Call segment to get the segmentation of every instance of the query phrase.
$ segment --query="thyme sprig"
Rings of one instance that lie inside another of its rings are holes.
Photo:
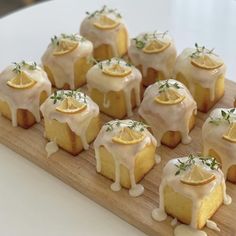
[[[159,93],[161,93],[168,89],[172,87],[173,88],[180,89],[181,87],[177,82],[173,83],[170,83],[169,80],[166,80],[164,83],[160,81],[156,82],[159,84]]]
[[[135,42],[135,44],[136,48],[141,49],[143,49],[150,40],[157,40],[161,38],[163,39],[168,33],[168,31],[163,32],[159,32],[155,31],[152,33],[146,33],[140,37],[133,38],[133,39]]]
[[[104,14],[108,13],[106,14],[112,14],[116,17],[118,18],[122,18],[121,14],[116,10],[118,9],[113,9],[109,8],[105,5],[99,10],[97,10],[92,13],[91,13],[87,11],[86,14],[87,14],[89,19],[90,19],[98,15]]]
[[[87,39],[81,36],[78,36],[78,34],[67,34],[63,33],[59,36],[54,35],[51,39],[51,44],[55,46],[59,46],[60,45],[60,41],[63,39],[68,39],[72,41],[78,42],[82,42],[86,40]]]
[[[231,122],[236,119],[236,114],[234,114],[235,110],[235,108],[233,108],[231,109],[226,111],[222,110],[221,111],[221,117],[217,117],[217,118],[210,117],[210,119],[209,123],[216,125],[218,125],[223,121],[225,121],[229,123],[229,124],[233,123]]]
[[[180,159],[177,159],[178,162],[179,163],[174,165],[177,167],[177,172],[176,170],[175,175],[179,175],[181,172],[185,171],[190,168],[190,167],[196,163],[196,159],[201,159],[199,160],[203,163],[202,164],[207,166],[212,170],[218,170],[220,166],[220,163],[213,157],[200,157],[200,155],[195,155],[191,154],[187,157],[189,158],[185,161],[181,161]]]
[[[216,56],[217,56],[214,52],[214,48],[210,49],[208,49],[204,46],[199,46],[198,43],[195,43],[195,51],[189,56],[192,58],[199,58],[201,55],[206,54],[212,54]]]
[[[36,70],[37,68],[37,64],[36,62],[28,63],[23,60],[24,61],[18,62],[20,63],[15,62],[11,63],[14,65],[14,68],[11,70],[17,74],[20,74],[22,72],[23,68],[26,68],[30,70]]]
[[[128,128],[138,131],[143,132],[148,126],[149,128],[149,126],[140,121],[138,121],[130,120],[128,124],[125,123]],[[115,127],[120,127],[122,123],[122,121],[120,120],[116,120],[112,121],[105,123],[106,129],[107,132],[112,131],[113,131]]]
[[[102,71],[104,67],[105,66],[109,66],[113,64],[124,65],[122,66],[132,67],[132,64],[128,63],[130,62],[127,62],[121,58],[117,57],[115,58],[109,59],[105,61],[101,61],[99,62],[94,59],[94,61]]]
[[[49,98],[53,100],[53,104],[55,104],[59,101],[63,101],[66,97],[72,97],[76,99],[82,100],[84,102],[82,103],[87,103],[87,95],[79,90],[79,89],[75,90],[66,91],[62,90],[60,91],[55,91],[53,94],[53,95]]]

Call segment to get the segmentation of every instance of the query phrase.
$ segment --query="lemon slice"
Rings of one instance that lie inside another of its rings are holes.
[[[72,97],[68,97],[64,99],[59,106],[56,107],[56,110],[60,112],[69,114],[73,114],[83,111],[85,108],[86,110],[87,105],[83,103],[81,103],[74,98]]]
[[[25,89],[30,88],[36,84],[36,81],[27,76],[24,72],[22,72],[17,75],[17,76],[12,79],[8,81],[7,80],[7,85],[13,88],[20,89]]]
[[[119,133],[119,134],[113,137],[112,140],[114,142],[121,144],[126,144],[126,145],[139,143],[140,142],[144,139],[145,135],[143,132],[140,132],[127,127],[124,127]]]
[[[222,136],[222,138],[233,143],[236,143],[236,123],[231,123],[227,132],[227,133]]]
[[[168,89],[167,89],[163,91],[156,97],[155,96],[155,101],[160,104],[167,105],[172,105],[177,104],[181,102],[185,99],[185,96],[182,95],[177,92],[176,90],[170,88]]]
[[[120,23],[110,18],[105,15],[101,15],[98,20],[99,21],[94,22],[93,25],[98,28],[103,30],[112,29],[118,26]]]
[[[162,52],[163,51],[170,46],[170,42],[162,42],[159,40],[153,40],[149,42],[142,50],[144,52],[149,54]]]
[[[78,42],[76,41],[71,40],[66,38],[67,39],[62,38],[64,39],[60,39],[59,43],[55,48],[53,52],[53,55],[56,56],[60,56],[71,52],[77,48],[78,44]]]
[[[191,61],[192,65],[193,65],[200,68],[209,70],[214,69],[216,69],[222,66],[223,64],[223,62],[215,60],[211,57],[208,55],[204,55],[194,58],[192,58]]]
[[[104,69],[102,70],[104,74],[111,76],[118,77],[124,77],[130,74],[132,70],[131,67],[125,66],[123,66],[119,64],[113,64],[113,65],[102,68]]]
[[[184,175],[183,175],[180,181],[185,184],[197,186],[199,185],[203,185],[208,183],[214,180],[215,179],[215,175],[213,173],[209,172],[202,167],[198,165],[195,165],[190,169],[191,170]]]

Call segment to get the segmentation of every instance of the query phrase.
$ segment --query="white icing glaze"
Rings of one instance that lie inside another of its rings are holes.
[[[171,226],[175,226],[179,223],[178,222],[177,218],[174,218],[171,222]]]
[[[192,200],[192,214],[190,226],[196,229],[197,227],[197,218],[198,210],[204,197],[208,196],[217,186],[222,185],[223,189],[224,198],[227,198],[225,183],[224,175],[220,169],[216,170],[212,170],[209,166],[203,164],[201,160],[197,157],[194,159],[196,164],[202,166],[202,168],[215,175],[215,179],[210,182],[203,185],[195,186],[185,184],[181,182],[182,175],[185,174],[185,171],[181,171],[179,175],[175,175],[176,171],[179,169],[175,166],[179,164],[178,160],[185,162],[188,160],[188,157],[182,157],[184,158],[173,159],[168,162],[164,168],[163,171],[161,183],[159,187],[159,197],[160,195],[159,204],[159,208],[153,210],[152,215],[153,219],[158,221],[162,221],[166,219],[165,215],[164,190],[166,186],[170,186],[174,191],[179,193],[184,196]]]
[[[186,48],[177,58],[174,73],[176,76],[179,72],[180,73],[184,76],[188,83],[188,87],[190,91],[194,98],[195,92],[195,84],[197,83],[201,85],[204,88],[210,89],[210,97],[211,101],[213,101],[215,97],[215,84],[218,78],[223,75],[225,74],[226,68],[225,64],[224,64],[220,67],[216,69],[209,70],[205,69],[202,69],[191,64],[191,54],[196,50],[192,48]],[[222,62],[222,60],[218,57],[213,54],[209,54],[207,55],[215,61],[219,61]]]
[[[185,99],[181,102],[177,104],[171,105],[166,105],[160,104],[155,101],[155,97],[159,94],[159,87],[167,81],[163,80],[165,81],[160,81],[154,84],[149,86],[145,91],[143,100],[139,108],[138,112],[141,117],[146,121],[148,125],[150,125],[152,131],[157,140],[158,146],[162,145],[161,144],[161,140],[164,134],[168,131],[179,131],[182,136],[182,143],[187,144],[192,141],[189,135],[189,121],[193,113],[196,114],[197,110],[196,102],[193,99],[190,93],[186,87],[181,83],[177,81],[173,80],[168,80],[168,83],[172,84],[177,83],[181,87],[177,90],[179,94],[185,96]]]
[[[56,110],[56,107],[63,101],[57,101],[54,105],[53,98],[52,100],[50,96],[41,106],[40,109],[42,112],[44,119],[48,120],[49,122],[53,120],[56,120],[61,123],[67,123],[70,128],[76,135],[80,136],[83,147],[86,151],[89,147],[86,137],[86,132],[92,118],[97,117],[99,114],[99,109],[97,105],[87,96],[85,97],[83,93],[77,92],[76,93],[75,99],[84,104],[86,100],[87,108],[77,113],[73,114],[62,113],[62,112]],[[70,92],[69,90],[62,90],[57,92],[58,94],[62,94],[64,91],[64,94]],[[53,141],[55,140],[50,140]]]
[[[143,131],[145,135],[144,139],[140,142],[135,144],[129,145],[120,144],[112,141],[112,137],[116,136],[120,132],[122,128],[127,127],[134,121],[130,120],[122,120],[119,126],[116,126],[114,122],[118,122],[116,120],[108,122],[114,127],[111,131],[107,131],[107,125],[103,126],[94,143],[95,155],[97,164],[96,165],[97,171],[101,173],[101,162],[99,154],[99,148],[103,146],[107,151],[111,153],[115,163],[115,182],[111,186],[112,191],[118,191],[121,189],[120,182],[120,165],[122,165],[128,169],[130,178],[131,185],[131,189],[129,190],[129,194],[134,197],[138,196],[142,194],[144,190],[143,186],[139,184],[136,184],[134,173],[135,165],[135,160],[138,153],[146,146],[152,144],[156,146],[156,140],[152,135],[145,127]]]
[[[104,102],[103,106],[105,107],[109,107],[110,106],[110,102],[107,98],[106,94],[110,91],[114,91],[116,92],[123,91],[124,93],[126,104],[127,114],[128,116],[132,116],[133,112],[132,113],[131,95],[132,91],[134,91],[136,100],[137,107],[140,103],[140,86],[142,78],[141,74],[138,69],[132,66],[132,70],[130,74],[124,77],[117,77],[111,76],[104,74],[102,70],[98,64],[102,63],[103,67],[104,68],[113,64],[117,64],[117,59],[113,58],[113,59],[104,61],[97,64],[95,65],[91,68],[90,69],[87,74],[87,82],[89,93],[91,93],[91,90],[94,88],[98,89],[101,92],[105,94],[104,97]],[[123,60],[119,60],[120,65],[126,65],[126,62]],[[106,63],[109,61],[109,65]]]
[[[161,156],[157,154],[156,153],[155,158],[156,164],[159,164],[161,161]]]
[[[64,85],[67,84],[70,86],[70,89],[75,89],[74,69],[74,65],[77,60],[81,58],[87,58],[88,62],[92,58],[93,46],[91,42],[80,36],[76,34],[74,36],[76,37],[78,42],[78,46],[72,51],[63,55],[58,56],[54,56],[53,53],[55,47],[53,43],[50,43],[47,49],[42,57],[42,63],[43,65],[48,67],[53,75],[56,87],[59,88],[63,88]],[[62,38],[58,36],[59,40]]]
[[[102,13],[102,14],[98,12],[92,17],[86,17],[81,24],[80,29],[80,34],[88,39],[93,43],[95,49],[101,45],[105,44],[110,45],[113,51],[113,57],[117,57],[121,56],[118,51],[117,44],[118,44],[117,40],[117,36],[118,32],[122,29],[126,31],[127,35],[128,35],[126,26],[125,25],[122,18],[118,17],[117,16],[117,12],[109,12],[109,8],[103,8],[105,9]],[[101,15],[104,15],[119,23],[115,28],[111,29],[105,29],[107,30],[100,29],[94,26],[93,24],[98,21],[98,20]],[[129,41],[127,36],[127,46],[129,45]]]
[[[57,152],[58,150],[59,149],[57,144],[55,143],[57,142],[52,141],[50,142],[48,142],[45,147],[45,149],[47,153],[47,157],[49,157],[53,154]]]
[[[0,75],[0,100],[7,102],[11,111],[12,126],[17,126],[17,109],[23,109],[27,110],[33,114],[37,123],[41,120],[39,107],[40,105],[40,95],[44,90],[48,96],[51,94],[51,84],[47,76],[46,72],[37,66],[35,70],[31,70],[26,66],[22,66],[21,71],[26,75],[37,83],[32,87],[24,89],[16,89],[11,87],[7,85],[7,82],[16,76],[16,73],[12,71],[15,67],[13,64],[4,70]],[[34,63],[28,62],[26,64],[32,64]]]
[[[174,235],[177,236],[207,236],[206,232],[203,232],[205,231],[195,229],[187,225],[181,224],[177,226],[174,231]]]
[[[160,33],[157,32],[155,38],[166,43],[170,43],[170,46],[164,50],[160,52],[156,53],[148,54],[144,52],[136,47],[136,43],[134,39],[131,40],[131,44],[128,50],[128,54],[132,62],[135,66],[142,65],[142,73],[144,77],[147,75],[147,70],[148,68],[152,68],[156,70],[157,71],[161,71],[166,79],[169,79],[173,71],[174,66],[177,52],[175,47],[174,42],[171,37],[167,34]],[[136,39],[143,39],[144,34],[152,34],[149,32],[139,34]],[[154,38],[148,37],[146,42],[149,43]]]
[[[216,231],[220,232],[220,228],[218,226],[214,221],[208,220],[207,221],[206,226],[211,229]]]
[[[228,121],[224,120],[218,122],[218,125],[211,123],[210,124],[211,119],[221,119],[222,117],[221,112],[222,110],[226,112],[230,111],[232,109],[219,108],[215,108],[211,113],[209,117],[205,122],[203,125],[202,130],[203,153],[205,156],[209,155],[209,151],[212,149],[220,156],[222,164],[222,170],[225,176],[226,177],[228,170],[232,165],[236,165],[236,143],[233,143],[226,140],[221,137],[228,131],[230,125]],[[231,116],[232,122],[236,122],[236,111],[234,111]]]

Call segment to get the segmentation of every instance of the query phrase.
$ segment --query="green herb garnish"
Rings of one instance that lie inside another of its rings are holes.
[[[164,83],[160,81],[156,82],[159,84],[159,93],[161,93],[168,89],[172,87],[173,88],[180,89],[181,87],[177,82],[173,83],[170,83],[169,80],[166,80]]]
[[[220,167],[220,163],[213,157],[206,157],[204,158],[199,156],[201,155],[195,155],[191,154],[187,157],[189,158],[185,161],[181,161],[180,159],[176,159],[178,160],[178,164],[175,164],[176,168],[177,166],[177,172],[176,170],[175,175],[179,175],[181,172],[185,171],[189,168],[196,163],[196,159],[200,159],[203,165],[209,166],[211,170],[216,170]]]
[[[199,46],[196,42],[195,44],[195,51],[189,56],[192,58],[199,58],[201,55],[206,54],[211,54],[216,55],[214,52],[214,48],[210,50],[208,49],[204,46]]]
[[[104,5],[101,10],[97,10],[92,13],[91,13],[87,11],[86,14],[86,16],[87,14],[89,19],[90,19],[98,15],[104,14],[108,13],[106,14],[112,14],[118,18],[122,18],[121,14],[116,10],[118,9],[114,9],[108,8],[108,7]]]
[[[136,48],[141,49],[143,49],[150,40],[157,40],[161,38],[163,38],[167,35],[168,31],[163,32],[163,33],[155,31],[152,33],[146,33],[140,37],[134,38],[132,39],[136,42],[135,43]]]
[[[51,97],[49,98],[53,100],[53,104],[55,104],[59,101],[61,101],[65,99],[67,97],[72,97],[76,99],[77,97],[79,100],[83,100],[83,103],[87,103],[87,95],[79,90],[79,89],[75,90],[66,91],[62,90],[60,91],[55,91]]]
[[[236,119],[236,114],[234,114],[235,110],[235,108],[233,108],[227,111],[221,110],[221,117],[217,117],[217,118],[210,117],[210,119],[209,123],[216,125],[218,125],[223,121],[225,121],[229,123],[229,124],[233,122],[232,121]]]
[[[23,68],[26,68],[30,70],[36,70],[37,68],[37,64],[36,62],[30,63],[28,63],[23,60],[24,61],[22,61],[19,63],[13,62],[14,67],[12,71],[16,73],[16,74],[20,74],[22,72]]]
[[[140,121],[129,120],[131,121],[128,124],[124,123],[122,124],[126,124],[126,128],[127,127],[134,130],[142,132],[148,127],[149,127],[149,126]],[[112,121],[105,123],[106,129],[107,132],[112,131],[116,127],[121,127],[119,126],[123,123],[122,122],[121,120],[114,120],[116,121]]]

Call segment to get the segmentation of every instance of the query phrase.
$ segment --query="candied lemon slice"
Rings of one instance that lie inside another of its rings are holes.
[[[231,123],[227,132],[225,132],[227,133],[223,135],[222,138],[233,143],[236,143],[236,123]]]
[[[105,30],[110,29],[112,29],[118,26],[119,24],[120,23],[110,18],[105,15],[101,15],[98,20],[99,21],[94,22],[93,25],[98,28],[101,29]]]
[[[135,144],[140,142],[144,139],[145,135],[143,132],[137,131],[133,129],[126,127],[124,127],[118,134],[112,138],[112,141],[121,144],[127,144],[125,145],[131,144]]]
[[[76,99],[72,97],[68,97],[64,99],[59,106],[56,107],[56,110],[60,112],[69,114],[73,114],[83,111],[85,108],[86,110],[87,105],[76,100]]]
[[[163,91],[157,96],[155,97],[155,101],[160,104],[167,105],[172,105],[177,104],[184,100],[185,96],[182,95],[177,92],[176,90],[170,88],[168,89],[167,89]]]
[[[123,66],[119,64],[114,64],[110,66],[108,66],[103,68],[103,73],[110,76],[119,77],[124,77],[130,74],[132,70],[131,67],[125,66]]]
[[[214,180],[215,179],[215,175],[213,173],[209,172],[202,167],[198,165],[194,165],[187,173],[183,175],[180,181],[185,184],[197,186],[199,185],[203,185],[208,183]]]
[[[210,69],[216,69],[222,66],[223,64],[223,62],[215,60],[211,57],[208,55],[204,55],[194,58],[191,59],[191,62],[194,66],[204,69],[212,70]]]
[[[71,40],[66,38],[67,39],[62,38],[64,39],[60,39],[59,43],[55,48],[53,52],[54,57],[55,56],[58,56],[66,54],[71,52],[77,48],[78,44],[78,42],[76,41]]]
[[[7,85],[13,88],[20,89],[25,89],[30,88],[36,84],[36,81],[27,76],[24,72],[20,72],[17,76],[8,81],[7,80]]]
[[[151,54],[152,53],[158,53],[163,51],[170,46],[170,42],[163,42],[159,40],[153,40],[149,42],[142,50],[143,52]]]

